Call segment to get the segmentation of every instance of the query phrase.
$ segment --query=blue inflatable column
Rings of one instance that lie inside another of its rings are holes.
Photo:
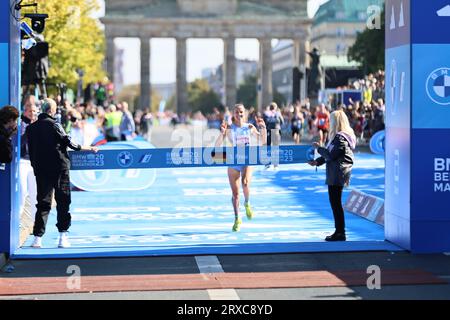
[[[416,253],[436,253],[450,251],[450,142],[450,45],[450,3],[446,0],[425,1],[421,0],[386,0],[386,188],[385,217],[386,239]]]
[[[0,1],[0,108],[6,105],[12,105],[19,108],[20,84],[20,61],[21,57],[20,44],[20,29],[19,24],[11,14],[10,9],[15,1],[11,0]],[[19,207],[18,195],[19,193],[19,162],[18,157],[17,138],[15,138],[15,158],[11,164],[0,164],[0,252],[7,253],[12,253],[18,247],[19,241]]]

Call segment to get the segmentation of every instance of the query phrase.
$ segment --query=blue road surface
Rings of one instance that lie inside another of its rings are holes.
[[[88,192],[72,192],[72,225],[70,233],[71,248],[57,249],[56,211],[51,213],[41,249],[30,248],[32,237],[31,235],[23,247],[15,251],[14,258],[57,258],[216,254],[240,254],[265,253],[400,250],[397,246],[384,241],[384,227],[346,212],[348,242],[328,243],[322,239],[334,231],[334,224],[325,183],[325,166],[317,170],[306,164],[281,165],[278,171],[266,170],[261,166],[255,167],[251,187],[251,203],[256,215],[250,222],[246,219],[242,195],[241,200],[241,214],[243,221],[240,232],[234,234],[231,230],[234,219],[226,167],[127,170],[119,174],[124,175],[123,183],[109,184],[110,191]],[[384,156],[358,153],[352,179],[352,188],[383,198],[384,194]],[[149,184],[145,189],[135,190],[125,177],[149,176]],[[351,190],[347,189],[344,194],[344,202]]]

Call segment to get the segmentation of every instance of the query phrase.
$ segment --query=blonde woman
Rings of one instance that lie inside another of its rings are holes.
[[[265,144],[266,138],[266,127],[263,119],[259,118],[256,121],[259,131],[254,125],[247,123],[247,119],[245,107],[241,103],[235,106],[233,113],[233,120],[230,127],[225,120],[220,127],[221,133],[216,141],[216,146],[222,146],[226,136],[233,146],[249,146],[253,135]],[[244,206],[246,210],[246,215],[249,220],[253,217],[254,213],[250,205],[250,185],[252,174],[252,168],[248,166],[233,166],[228,168],[228,176],[230,185],[232,192],[232,201],[235,217],[235,221],[232,228],[232,232],[239,232],[242,221],[239,216],[239,190],[241,183],[245,200]]]
[[[352,167],[354,162],[354,158],[353,151],[356,145],[356,138],[353,129],[349,126],[349,121],[345,113],[341,110],[332,112],[330,119],[330,130],[329,134],[330,140],[326,148],[320,146],[318,142],[312,145],[318,150],[318,153],[322,156],[314,161],[308,163],[313,166],[320,166],[326,163],[326,183],[328,187],[329,200],[333,211],[336,232],[326,237],[326,241],[346,241],[344,212],[342,204],[342,196],[343,188],[349,185]]]

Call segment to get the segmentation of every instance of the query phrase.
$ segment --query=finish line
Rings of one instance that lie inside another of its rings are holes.
[[[101,150],[97,153],[81,152],[70,152],[71,162],[71,170],[97,170],[130,169],[173,168],[205,167],[208,166],[217,167],[242,165],[243,166],[269,165],[305,163],[314,156],[314,150],[312,147],[303,145],[299,146],[255,147],[230,147],[174,148],[134,149],[132,144],[130,144],[130,149],[106,150]]]

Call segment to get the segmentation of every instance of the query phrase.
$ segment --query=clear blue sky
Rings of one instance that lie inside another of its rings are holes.
[[[200,78],[202,69],[216,67],[223,63],[223,42],[219,39],[190,39],[187,44],[188,54],[187,61],[188,69],[187,76],[189,81]],[[168,83],[175,82],[175,69],[176,65],[175,52],[175,39],[157,39],[151,40],[151,83]],[[139,51],[139,39],[116,39],[116,46],[125,49],[124,54],[124,80],[125,84],[132,84],[139,83],[140,79]],[[236,56],[240,59],[245,59],[258,60],[258,51],[259,45],[257,39],[238,39],[236,43]],[[308,0],[308,13],[311,18],[320,5],[329,0]],[[104,1],[100,0],[102,8],[98,15],[100,16],[104,15]],[[205,52],[205,47],[208,48]]]

